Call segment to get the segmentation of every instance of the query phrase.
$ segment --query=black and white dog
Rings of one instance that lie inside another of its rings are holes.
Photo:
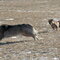
[[[60,20],[56,19],[49,19],[48,21],[51,26],[53,29],[54,30],[59,30],[60,24]]]
[[[0,27],[0,40],[1,40],[5,37],[9,37],[18,35],[19,34],[24,35],[22,36],[33,37],[35,41],[37,39],[38,39],[37,33],[38,34],[37,30],[35,30],[35,28],[29,24],[22,24],[14,25],[10,25],[2,24]]]

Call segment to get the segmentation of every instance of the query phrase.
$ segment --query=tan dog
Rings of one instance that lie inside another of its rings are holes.
[[[54,30],[59,30],[60,25],[60,21],[59,20],[49,19],[48,21],[51,26],[53,29]]]

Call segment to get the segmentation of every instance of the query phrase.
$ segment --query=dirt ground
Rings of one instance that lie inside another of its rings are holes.
[[[11,25],[15,24],[19,24],[26,23],[31,24],[38,32],[39,30],[39,40],[34,41],[34,39],[30,37],[20,36],[19,35],[15,37],[4,38],[1,42],[0,40],[0,60],[60,60],[60,31],[53,31],[51,27],[48,23],[48,19],[53,18],[60,18],[60,0],[0,0],[0,25],[3,24],[13,24]]]

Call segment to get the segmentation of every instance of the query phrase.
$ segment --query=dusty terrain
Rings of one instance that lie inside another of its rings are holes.
[[[48,19],[51,18],[60,18],[60,0],[0,0],[0,25],[3,24],[17,24],[28,23],[34,26],[35,29],[39,31],[39,40],[34,41],[33,38],[29,37],[22,36],[18,36],[11,38],[12,37],[6,38],[5,38],[1,41],[0,42],[0,60],[60,60],[60,31],[53,31],[49,24],[48,23]]]

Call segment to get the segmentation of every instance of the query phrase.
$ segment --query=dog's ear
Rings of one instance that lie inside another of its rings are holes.
[[[50,19],[48,21],[50,25],[52,23],[53,19]]]

